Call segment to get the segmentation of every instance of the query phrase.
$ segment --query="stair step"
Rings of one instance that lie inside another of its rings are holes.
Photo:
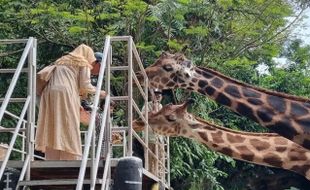
[[[76,185],[78,181],[77,179],[54,179],[50,180],[37,180],[21,181],[17,184],[20,186],[37,186],[60,185]],[[99,179],[98,179],[94,182],[97,184],[102,184],[103,180]],[[85,181],[84,179],[84,184],[90,184],[91,182],[91,180],[87,179]]]

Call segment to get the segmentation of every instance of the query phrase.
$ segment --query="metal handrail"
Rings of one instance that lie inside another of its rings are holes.
[[[76,187],[76,190],[81,190],[82,188],[84,179],[88,156],[90,147],[95,124],[96,109],[93,109],[91,113],[90,123],[89,124],[86,142],[84,146],[84,149],[83,156],[79,172],[78,183]],[[107,36],[105,42],[104,50],[103,53],[103,57],[101,63],[102,66],[100,68],[97,86],[96,85],[96,90],[93,107],[97,108],[98,107],[99,99],[104,73],[105,68],[106,66],[107,56],[109,51],[110,45],[110,36]],[[106,111],[108,110],[103,110]]]
[[[95,163],[93,173],[94,171],[94,178],[90,181],[92,181],[91,185],[91,189],[94,189],[95,185],[95,179],[97,175],[97,170],[99,163],[103,138],[103,133],[104,135],[105,129],[107,127],[101,127],[100,130],[98,141],[97,149],[96,154]],[[107,95],[103,113],[103,118],[102,118],[100,126],[104,126],[106,124],[108,119],[109,119],[108,115],[108,111],[110,102],[110,97],[111,96]]]
[[[0,122],[2,121],[4,114],[6,114],[18,120],[16,127],[11,129],[1,129],[2,132],[10,132],[14,134],[11,138],[10,144],[8,147],[4,160],[1,165],[0,172],[0,180],[2,177],[12,151],[17,152],[22,154],[22,160],[24,160],[24,154],[30,153],[24,150],[24,145],[25,137],[26,135],[22,135],[18,132],[25,131],[24,127],[26,123],[29,125],[29,122],[32,123],[34,122],[34,117],[29,120],[24,120],[24,115],[25,117],[27,111],[34,110],[29,106],[33,106],[33,101],[35,101],[34,93],[34,89],[30,92],[28,91],[27,98],[13,98],[11,97],[21,73],[26,71],[30,71],[29,73],[30,75],[33,68],[35,71],[36,64],[35,60],[36,48],[36,40],[32,37],[27,39],[15,40],[0,40],[0,44],[9,44],[22,43],[26,43],[25,47],[15,70],[11,69],[1,69],[1,73],[9,71],[13,73],[15,71],[8,89],[4,98],[0,98],[2,103],[0,110]],[[24,102],[24,106],[20,115],[21,116],[16,116],[16,115],[6,110],[9,102]],[[23,138],[22,149],[20,150],[14,148],[14,144],[18,136],[20,136]],[[29,78],[28,83],[29,86],[35,85],[35,81]],[[28,68],[23,68],[26,62],[28,56]],[[23,123],[23,129],[20,128]],[[14,129],[14,133],[12,130]]]

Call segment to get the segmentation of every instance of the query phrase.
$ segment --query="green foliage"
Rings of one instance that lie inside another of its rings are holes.
[[[223,189],[217,181],[216,178],[219,176],[226,176],[226,174],[215,168],[213,166],[215,162],[219,157],[216,153],[207,149],[202,145],[198,143],[188,139],[180,138],[176,138],[171,141],[171,155],[176,155],[173,157],[171,157],[171,177],[177,181],[181,181],[182,177],[190,180],[189,181],[185,181],[181,184],[175,184],[175,188],[179,188],[190,189],[201,189],[207,184],[214,189],[218,190]],[[195,169],[195,172],[190,172]]]

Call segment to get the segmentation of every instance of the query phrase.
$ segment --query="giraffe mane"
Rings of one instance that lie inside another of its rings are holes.
[[[310,99],[308,98],[301,97],[284,93],[280,92],[272,91],[274,90],[269,90],[259,87],[248,84],[232,78],[222,74],[222,73],[219,72],[209,68],[205,68],[203,67],[197,66],[197,68],[201,69],[201,70],[209,72],[213,74],[221,76],[221,77],[233,82],[234,83],[239,84],[246,87],[250,87],[251,88],[270,95],[281,96],[281,97],[289,99],[306,103],[310,103]]]
[[[251,132],[247,132],[235,130],[228,128],[220,126],[205,120],[196,116],[193,117],[198,121],[202,123],[205,123],[207,125],[212,126],[219,129],[224,131],[231,132],[233,131],[234,133],[246,135],[257,136],[274,137],[283,137],[281,136],[280,136],[276,133],[267,133]]]

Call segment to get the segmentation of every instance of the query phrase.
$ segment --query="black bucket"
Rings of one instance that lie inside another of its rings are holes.
[[[125,157],[120,159],[117,166],[115,171],[114,184],[113,190],[142,190],[142,171],[143,167],[142,164],[142,160],[136,157]]]

